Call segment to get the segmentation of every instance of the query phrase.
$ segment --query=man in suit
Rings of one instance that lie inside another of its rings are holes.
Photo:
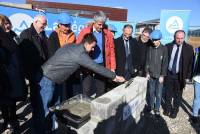
[[[133,29],[132,25],[128,24],[123,26],[123,32],[122,36],[114,40],[115,47],[116,63],[116,74],[122,76],[127,80],[129,80],[133,71],[132,69],[133,69],[132,53],[133,49],[132,51],[133,40],[132,35]]]
[[[133,51],[133,58],[134,64],[133,62],[134,73],[139,76],[144,77],[146,77],[145,66],[147,54],[147,52],[150,46],[153,46],[153,44],[151,40],[150,39],[150,35],[152,31],[152,29],[148,27],[145,27],[142,32],[138,37],[134,38]]]
[[[168,66],[168,70],[165,82],[166,94],[166,106],[163,114],[172,118],[176,118],[177,114],[179,110],[179,105],[180,107],[182,97],[183,89],[184,88],[186,83],[186,79],[190,79],[192,70],[193,56],[194,55],[192,46],[191,46],[185,42],[185,32],[182,30],[177,30],[174,35],[174,41],[166,45],[168,50],[168,59],[169,63]],[[173,104],[172,101],[172,97],[173,99]]]

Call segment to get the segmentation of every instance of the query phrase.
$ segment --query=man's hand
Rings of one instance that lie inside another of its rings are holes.
[[[124,82],[125,80],[125,78],[121,76],[117,76],[116,74],[116,76],[113,80],[113,81],[118,82]]]
[[[148,80],[150,80],[150,75],[148,73],[146,76],[147,81]]]
[[[159,82],[162,83],[164,82],[164,77],[162,76],[159,77]]]
[[[113,72],[115,72],[115,70],[113,69],[110,70]]]

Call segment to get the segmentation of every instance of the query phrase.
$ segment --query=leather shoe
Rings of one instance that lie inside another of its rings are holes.
[[[165,111],[164,110],[163,115],[168,116],[170,115],[170,112],[169,111]]]
[[[192,116],[190,118],[192,124],[197,124],[198,122],[198,117]]]
[[[177,113],[174,112],[170,114],[170,118],[176,119],[175,118],[177,117]]]

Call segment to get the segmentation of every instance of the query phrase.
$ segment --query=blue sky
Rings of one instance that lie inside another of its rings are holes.
[[[190,22],[190,26],[200,26],[200,19],[199,15],[200,11],[200,0],[42,0],[40,1],[61,2],[72,3],[77,4],[94,5],[98,6],[115,7],[119,7],[128,9],[128,21],[134,21],[139,22],[148,20],[153,19],[159,18],[160,16],[160,12],[162,9],[179,10],[191,10]],[[25,3],[25,0],[17,0],[19,1],[13,0],[0,0],[1,1],[14,2],[21,3]]]

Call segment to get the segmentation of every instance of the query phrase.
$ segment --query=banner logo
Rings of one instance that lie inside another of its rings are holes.
[[[178,30],[183,29],[183,21],[180,17],[176,16],[173,16],[169,18],[166,23],[166,28],[168,32],[173,34],[174,32]]]
[[[12,15],[8,18],[11,20],[13,27],[13,29],[17,34],[22,33],[20,32],[27,28],[30,27],[31,23],[33,22],[33,18],[26,14],[22,13],[17,13]]]

